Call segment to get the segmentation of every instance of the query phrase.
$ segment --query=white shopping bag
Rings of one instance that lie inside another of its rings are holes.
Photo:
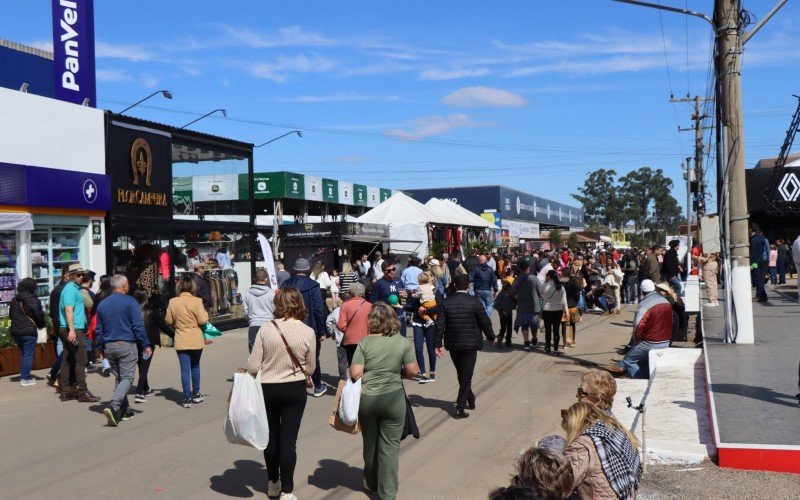
[[[338,411],[340,419],[347,425],[353,425],[357,422],[360,402],[361,388],[361,378],[354,383],[349,376],[343,389]]]
[[[225,434],[228,442],[254,447],[259,450],[263,450],[267,447],[269,436],[269,431],[262,388],[260,383],[261,375],[260,371],[255,378],[247,372],[240,369],[234,375],[233,387],[229,403],[228,414],[224,426]]]

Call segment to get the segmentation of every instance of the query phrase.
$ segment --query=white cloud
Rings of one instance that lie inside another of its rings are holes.
[[[488,68],[482,67],[471,69],[452,69],[448,70],[436,69],[430,69],[422,71],[419,78],[422,80],[436,80],[434,81],[457,79],[471,77],[476,77],[489,75],[491,72]]]
[[[154,88],[158,86],[160,82],[159,81],[155,76],[151,75],[143,75],[141,79],[141,84],[147,88]]]
[[[345,92],[322,95],[306,95],[287,97],[277,97],[276,100],[284,102],[309,103],[336,102],[344,102],[365,101],[374,100],[371,97],[361,94]]]
[[[392,129],[385,131],[385,134],[401,139],[411,140],[442,135],[447,133],[456,128],[470,128],[491,126],[488,124],[476,122],[466,114],[451,114],[446,117],[435,115],[420,117],[414,120],[411,127],[406,129]]]
[[[95,46],[95,53],[97,58],[107,58],[122,59],[134,62],[151,61],[156,59],[156,55],[149,50],[137,45],[128,45],[126,44],[118,45],[105,42],[97,42]]]
[[[258,78],[270,80],[280,83],[287,81],[287,73],[323,73],[331,70],[337,65],[334,60],[315,55],[308,57],[303,54],[293,57],[279,56],[274,63],[257,63],[249,68],[252,75]]]
[[[529,102],[521,96],[505,90],[486,87],[484,86],[474,86],[460,89],[453,92],[442,99],[442,103],[449,106],[468,107],[488,106],[491,107],[525,107]]]
[[[341,72],[341,76],[345,77],[378,75],[396,73],[409,71],[413,69],[412,66],[394,61],[386,61],[352,68],[344,69]]]
[[[131,80],[131,76],[123,70],[113,69],[97,69],[96,72],[96,79],[101,82],[107,82],[120,83],[127,82]]]
[[[580,76],[629,72],[636,72],[664,67],[664,60],[663,55],[653,55],[649,56],[617,56],[609,58],[586,60],[567,60],[531,66],[518,67],[510,70],[505,76],[514,77],[556,73],[574,76]]]
[[[194,66],[185,65],[180,68],[184,73],[185,73],[190,76],[198,76],[202,74],[202,72]]]
[[[264,34],[256,31],[248,27],[235,27],[228,25],[224,25],[223,28],[229,36],[232,42],[254,48],[263,48],[289,46],[305,46],[310,47],[327,46],[334,45],[336,42],[325,37],[319,34],[305,32],[298,26],[290,26],[279,29],[276,33],[268,34]]]

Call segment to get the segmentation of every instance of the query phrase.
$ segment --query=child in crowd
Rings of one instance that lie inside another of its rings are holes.
[[[573,480],[573,473],[571,464],[563,455],[549,449],[532,447],[523,454],[517,463],[516,472],[509,487],[497,489],[490,493],[489,499],[524,499],[533,498],[541,500],[559,500],[569,497],[572,492]]]
[[[511,347],[511,340],[513,320],[513,310],[517,307],[515,302],[510,295],[511,284],[507,281],[502,281],[502,289],[495,299],[493,306],[499,313],[500,323],[500,330],[497,339],[497,346],[501,347],[504,335],[505,337],[505,343],[506,347]]]
[[[420,286],[419,287],[418,296],[420,300],[420,305],[428,310],[436,307],[435,288],[432,282],[433,278],[432,274],[428,272],[424,272],[419,275],[418,281]],[[425,322],[424,327],[427,328],[431,326],[436,318],[436,314],[432,316],[426,313],[420,315]]]

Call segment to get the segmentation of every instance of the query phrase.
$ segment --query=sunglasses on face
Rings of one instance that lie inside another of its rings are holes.
[[[588,398],[592,400],[596,400],[597,398],[591,395],[580,387],[578,387],[577,390],[577,395],[579,399],[582,398]]]
[[[395,272],[396,269],[394,268],[389,268],[385,271],[388,273],[392,273]]]

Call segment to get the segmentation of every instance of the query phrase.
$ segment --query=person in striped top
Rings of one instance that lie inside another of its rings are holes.
[[[342,265],[342,271],[339,277],[339,287],[340,293],[344,293],[349,291],[350,284],[358,281],[358,273],[354,272],[352,265],[349,261],[344,261]]]

